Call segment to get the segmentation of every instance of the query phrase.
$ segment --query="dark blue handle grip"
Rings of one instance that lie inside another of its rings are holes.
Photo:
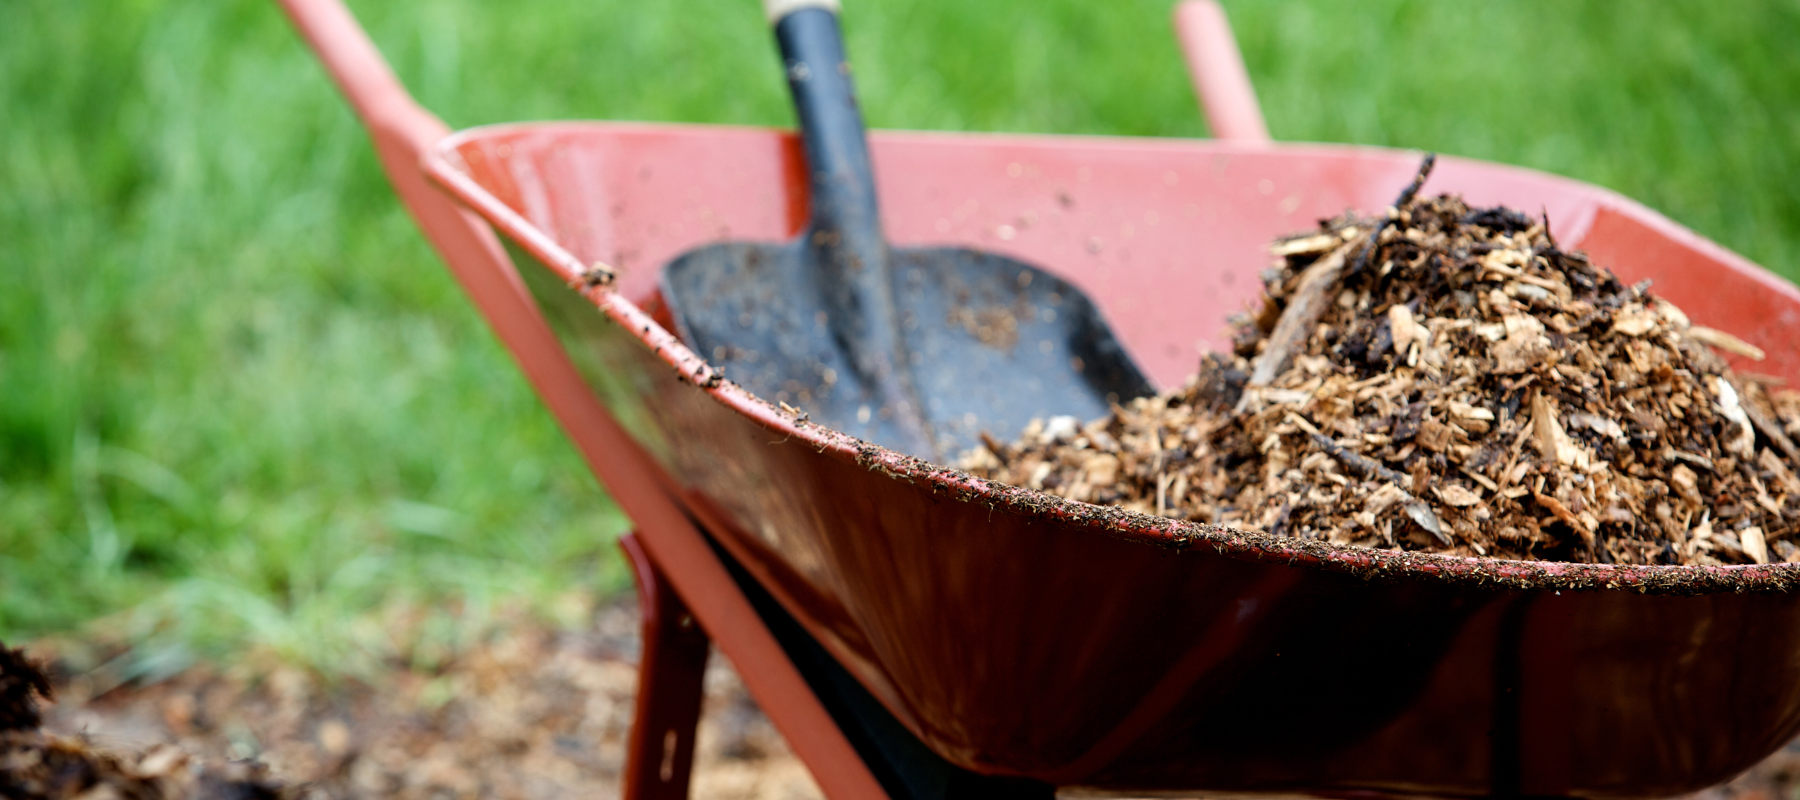
[[[809,169],[812,194],[812,220],[815,231],[840,234],[845,243],[878,244],[882,239],[868,148],[836,14],[827,9],[814,7],[794,11],[776,22],[775,30],[800,125]]]

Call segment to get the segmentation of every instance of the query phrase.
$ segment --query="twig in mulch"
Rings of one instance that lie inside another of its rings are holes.
[[[1426,503],[1402,487],[1410,478],[1361,455],[1344,448],[1322,433],[1314,432],[1309,434],[1320,449],[1366,479],[1387,481],[1401,496],[1402,507],[1409,517],[1445,545],[1450,545],[1454,542],[1444,531],[1442,522]]]
[[[1357,235],[1311,265],[1301,274],[1298,287],[1267,339],[1264,351],[1255,359],[1245,393],[1237,406],[1240,413],[1248,409],[1257,399],[1256,389],[1267,386],[1288,368],[1296,352],[1304,349],[1307,340],[1330,301],[1345,269],[1346,259],[1353,250],[1358,253],[1355,271],[1365,270],[1370,253],[1374,251],[1382,233],[1394,223],[1401,210],[1411,204],[1435,165],[1436,153],[1427,153],[1409,185],[1400,193],[1391,213],[1368,232]]]

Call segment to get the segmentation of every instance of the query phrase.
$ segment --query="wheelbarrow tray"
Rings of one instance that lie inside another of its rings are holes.
[[[674,338],[656,293],[658,269],[684,250],[726,239],[784,240],[803,226],[807,205],[804,161],[792,134],[762,128],[549,122],[480,128],[451,135],[425,163],[431,177],[503,232],[525,283],[602,404],[636,439],[635,459],[912,733],[942,757],[971,770],[1104,790],[1650,796],[1697,790],[1745,769],[1800,731],[1800,597],[1795,566],[1627,567],[1480,560],[1358,549],[1252,534],[1060,500],[905,457],[807,422],[737,388]],[[1414,171],[1417,154],[1361,147],[1075,137],[876,133],[871,137],[885,227],[895,244],[974,246],[1044,266],[1094,297],[1140,365],[1163,388],[1181,384],[1203,350],[1222,347],[1227,316],[1255,302],[1270,240],[1348,208],[1380,209]],[[1755,370],[1800,382],[1800,290],[1620,195],[1568,179],[1490,163],[1445,157],[1427,188],[1546,214],[1563,246],[1584,249],[1628,283],[1645,278],[1698,322],[1730,331],[1770,353]],[[583,278],[594,261],[619,269],[610,288]]]

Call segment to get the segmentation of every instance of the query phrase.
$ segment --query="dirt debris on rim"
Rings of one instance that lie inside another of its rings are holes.
[[[1392,209],[1374,218],[1347,213],[1273,245],[1261,309],[1234,322],[1232,353],[1208,355],[1184,389],[1134,401],[1087,425],[1067,417],[1034,422],[1014,444],[985,440],[959,464],[977,475],[1075,500],[1333,544],[1521,560],[1646,565],[1800,562],[1800,395],[1768,377],[1730,371],[1719,351],[1758,361],[1763,352],[1726,332],[1698,325],[1643,284],[1628,287],[1581,253],[1561,250],[1546,222],[1507,208],[1471,208],[1458,196],[1417,197],[1434,161],[1430,156]]]

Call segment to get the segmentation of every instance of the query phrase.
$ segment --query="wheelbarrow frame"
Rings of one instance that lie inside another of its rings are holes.
[[[552,331],[487,221],[501,225],[534,256],[571,276],[587,267],[565,261],[568,255],[503,205],[480,206],[485,221],[430,184],[434,177],[468,202],[480,203],[440,161],[449,129],[410,99],[347,11],[335,0],[282,0],[372,133],[386,171],[409,209],[596,473],[639,528],[624,544],[636,567],[645,613],[645,646],[638,711],[626,774],[628,797],[684,796],[706,639],[687,619],[694,619],[738,667],[746,683],[830,797],[884,797],[882,784],[843,731],[743,585],[734,581],[730,560],[706,534],[708,514],[685,501],[682,489],[601,405]],[[1266,133],[1221,9],[1209,0],[1189,0],[1176,11],[1177,27],[1215,132],[1239,142],[1266,142]],[[1657,579],[1662,573],[1599,569],[1581,565],[1462,564],[1426,560],[1419,572],[1445,574],[1456,580],[1568,581],[1570,587]],[[708,382],[710,370],[643,310],[606,292],[587,296],[695,383]],[[1333,564],[1337,569],[1380,568],[1382,555],[1318,554],[1265,542],[1243,548],[1244,558]],[[1732,266],[1743,261],[1650,214],[1648,224],[1660,235]],[[794,431],[793,421],[760,404],[733,402],[733,409],[770,430]],[[1176,545],[1190,541],[1140,526],[1123,532],[1144,541]],[[1599,217],[1592,221],[1596,230],[1612,224],[1614,237],[1631,235],[1630,223]],[[1738,573],[1785,586],[1786,575],[1753,569]],[[1772,293],[1792,299],[1795,290],[1776,281]],[[908,465],[875,459],[874,467],[906,470]],[[1732,577],[1690,570],[1703,579]],[[428,177],[421,164],[439,168]]]
[[[637,527],[618,542],[632,567],[640,604],[641,655],[633,721],[624,771],[624,796],[630,800],[669,800],[688,796],[706,657],[714,643],[731,660],[749,691],[824,792],[835,800],[887,799],[887,793],[690,516],[677,501],[662,472],[595,399],[518,276],[515,266],[489,224],[431,183],[420,166],[453,131],[414,101],[341,0],[281,0],[281,5],[369,131],[384,170],[402,202],[593,471]],[[1215,0],[1186,0],[1177,16],[1193,70],[1211,80],[1208,110],[1234,115],[1214,122],[1218,128],[1258,135],[1263,123],[1251,92],[1242,65]]]
[[[885,793],[706,542],[705,537],[658,479],[660,471],[594,398],[525,289],[497,236],[484,220],[429,183],[420,167],[425,156],[452,131],[411,98],[349,11],[337,0],[282,0],[284,8],[368,128],[385,171],[403,203],[589,465],[638,528],[620,542],[630,558],[639,589],[643,652],[639,664],[639,687],[625,772],[625,797],[640,800],[687,797],[708,637],[737,667],[747,687],[829,798],[886,798]]]

